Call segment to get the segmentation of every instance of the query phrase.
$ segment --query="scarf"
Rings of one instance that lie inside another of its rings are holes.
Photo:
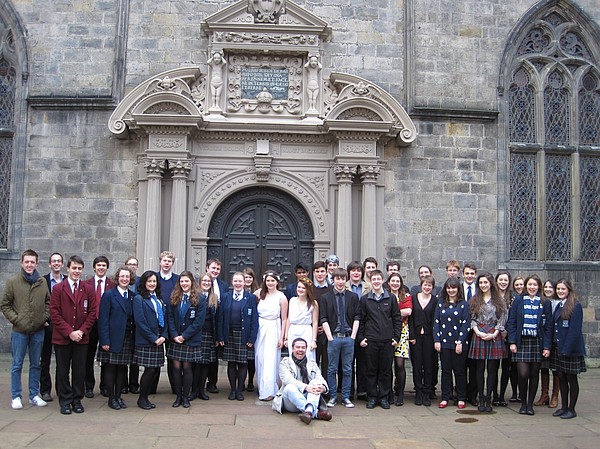
[[[37,268],[31,275],[27,274],[22,268],[22,274],[25,281],[31,285],[33,285],[40,277],[39,272],[38,274]]]
[[[525,295],[523,299],[524,317],[524,322],[523,326],[522,335],[536,337],[538,328],[538,312],[540,308],[540,298],[536,296],[532,298],[526,295]]]
[[[297,365],[300,370],[301,377],[303,383],[307,384],[310,382],[308,373],[307,368],[307,363],[308,359],[309,358],[305,357],[302,359],[298,359],[293,355],[292,354],[292,359],[296,365]]]

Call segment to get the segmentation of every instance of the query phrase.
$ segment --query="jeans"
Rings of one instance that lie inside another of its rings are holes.
[[[23,333],[13,331],[11,335],[12,356],[11,377],[11,393],[12,399],[20,397],[22,392],[21,377],[22,369],[25,356],[27,349],[29,349],[29,399],[32,399],[39,394],[40,384],[41,360],[41,355],[44,339],[44,328],[30,335]]]
[[[291,384],[287,384],[282,393],[282,408],[289,412],[305,412],[307,404],[312,404],[313,411],[312,409],[313,419],[317,415],[320,397],[320,394],[316,394],[305,392],[306,393],[300,392],[296,386]]]
[[[337,395],[337,377],[338,367],[341,359],[342,370],[343,376],[341,389],[342,399],[349,399],[351,390],[352,378],[352,368],[354,352],[354,340],[349,337],[336,337],[328,343],[328,376],[327,380],[330,391],[331,398],[335,399]]]

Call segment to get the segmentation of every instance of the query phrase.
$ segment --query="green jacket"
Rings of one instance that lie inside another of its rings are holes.
[[[30,285],[24,278],[21,272],[7,280],[0,304],[0,309],[5,316],[13,324],[13,331],[27,334],[31,334],[38,331],[43,328],[50,315],[49,311],[50,295],[46,280],[41,276],[34,284]]]

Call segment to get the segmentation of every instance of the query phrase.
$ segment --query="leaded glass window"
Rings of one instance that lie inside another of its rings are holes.
[[[9,218],[10,212],[11,172],[12,162],[14,123],[15,90],[16,70],[4,58],[0,57],[0,248],[6,248],[8,244]]]
[[[507,74],[509,78],[507,99],[509,151],[509,256],[511,260],[599,261],[600,256],[600,67],[593,56],[599,54],[598,43],[584,40],[583,24],[568,19],[568,12],[552,8],[552,13],[528,21],[533,26],[521,34],[521,41],[516,44],[511,68]]]

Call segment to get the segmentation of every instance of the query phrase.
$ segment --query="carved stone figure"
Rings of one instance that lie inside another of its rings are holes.
[[[304,67],[307,72],[307,83],[308,105],[308,112],[317,112],[317,101],[319,94],[320,89],[319,78],[319,73],[323,67],[319,61],[318,57],[313,55],[314,56],[310,56],[308,61]]]
[[[224,81],[224,73],[226,62],[222,51],[214,51],[212,57],[206,62],[212,69],[210,84],[211,95],[212,103],[211,110],[221,110],[220,105],[220,97],[223,89]]]

